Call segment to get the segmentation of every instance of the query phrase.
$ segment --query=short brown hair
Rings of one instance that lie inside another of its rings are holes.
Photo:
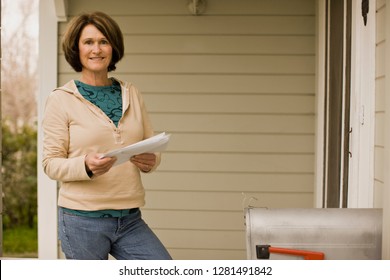
[[[81,72],[83,67],[80,60],[79,53],[79,46],[78,46],[81,33],[85,26],[91,24],[95,26],[108,40],[112,47],[112,58],[107,71],[114,71],[116,68],[116,63],[121,60],[124,54],[124,46],[123,35],[117,23],[108,15],[102,12],[94,12],[92,13],[84,13],[72,19],[69,23],[62,39],[62,47],[67,61],[76,72]]]

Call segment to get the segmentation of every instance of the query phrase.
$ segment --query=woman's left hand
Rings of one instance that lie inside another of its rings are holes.
[[[151,171],[156,163],[156,155],[153,153],[145,153],[137,155],[136,155],[130,158],[130,161],[135,165],[142,171],[144,172],[148,172]]]

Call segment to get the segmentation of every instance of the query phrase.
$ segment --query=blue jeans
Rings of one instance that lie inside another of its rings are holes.
[[[107,260],[109,254],[119,260],[163,260],[171,259],[171,257],[161,242],[143,220],[139,209],[128,215],[118,218],[106,217],[108,218],[95,218],[79,216],[65,212],[60,206],[59,211],[59,237],[61,241],[61,247],[67,259],[94,260]]]

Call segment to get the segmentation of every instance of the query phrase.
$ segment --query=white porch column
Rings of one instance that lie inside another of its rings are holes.
[[[44,174],[41,163],[42,161],[42,144],[43,140],[41,122],[46,99],[48,95],[57,85],[57,64],[58,20],[56,15],[55,2],[52,0],[40,0],[39,11],[39,94],[37,98],[38,110],[38,203],[38,257],[41,259],[58,259],[57,226],[57,185],[56,181],[51,180]]]

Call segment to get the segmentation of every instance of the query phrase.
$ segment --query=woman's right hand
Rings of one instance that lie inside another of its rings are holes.
[[[85,158],[85,165],[87,172],[90,171],[94,177],[102,175],[109,171],[117,159],[115,157],[99,158],[102,156],[99,154],[87,154]]]

